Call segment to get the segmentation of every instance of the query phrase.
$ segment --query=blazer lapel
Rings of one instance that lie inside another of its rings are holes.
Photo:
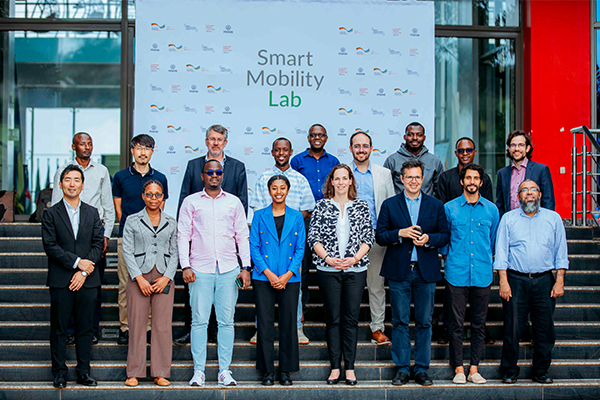
[[[142,220],[143,226],[144,224],[153,236],[155,233],[152,223],[149,217],[145,208],[142,216]],[[161,215],[161,224],[163,221],[163,219]]]
[[[278,238],[277,231],[275,224],[274,217],[272,211],[272,206],[269,207],[270,211],[270,212],[265,215],[265,223],[269,231],[273,238]]]
[[[422,217],[424,216],[427,211],[428,205],[428,201],[424,194],[421,191],[421,197],[422,195],[418,218],[417,221],[417,225],[421,226]]]
[[[82,231],[86,225],[85,225],[88,214],[88,209],[83,207],[81,203],[80,202],[80,207],[79,214],[80,212],[79,219],[79,225],[78,232],[76,240],[81,236]]]
[[[63,201],[62,200],[58,203],[57,207],[58,213],[61,218],[69,231],[74,240],[75,240],[75,236],[72,227],[66,208]]]
[[[412,222],[410,216],[404,195],[404,191],[402,191],[398,196],[398,202],[402,213],[403,213],[406,220],[409,224],[409,226],[412,226]]]
[[[286,216],[284,220],[284,225],[282,230],[281,241],[282,241],[291,233],[292,227],[292,218],[289,217],[291,210],[292,209],[287,206],[286,207]]]
[[[161,213],[161,217],[156,233],[157,234],[165,228],[168,224],[167,219],[162,217],[164,216],[162,215],[163,211],[159,209]],[[147,216],[147,211],[146,214]]]

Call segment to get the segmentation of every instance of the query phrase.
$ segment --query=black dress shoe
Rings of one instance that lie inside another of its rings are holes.
[[[265,373],[262,380],[262,385],[266,386],[270,386],[274,385],[274,373],[272,372],[268,373]]]
[[[334,385],[339,383],[339,376],[338,378],[332,379],[327,379],[327,381],[326,381],[328,385]]]
[[[507,384],[513,384],[517,382],[518,373],[505,373],[502,379],[502,383]]]
[[[78,376],[77,379],[77,383],[80,384],[87,386],[97,386],[97,381],[93,379],[90,375],[91,374],[85,374],[82,376]]]
[[[392,384],[395,385],[403,385],[409,382],[409,375],[405,372],[401,371],[397,371],[396,375],[395,376],[392,380]]]
[[[552,384],[553,382],[553,380],[549,377],[547,373],[543,373],[545,374],[538,375],[533,377],[532,380],[535,382],[545,384]]]
[[[181,346],[185,345],[190,344],[191,336],[190,338],[190,333],[186,333],[186,334],[174,340],[174,344],[177,345]]]
[[[442,332],[439,337],[437,341],[438,344],[447,344],[449,341],[449,334],[448,327],[446,326],[444,326]]]
[[[415,382],[423,386],[429,386],[433,385],[433,382],[429,376],[426,372],[419,372],[415,377]]]
[[[92,345],[97,345],[99,341],[97,336],[95,335],[93,335],[91,341],[92,341]]]
[[[495,343],[495,339],[493,339],[493,338],[487,327],[485,327],[485,333],[484,344],[493,344]]]
[[[67,333],[66,344],[69,345],[74,345],[75,343],[75,338],[74,334]]]
[[[129,335],[129,331],[128,330],[126,331],[119,330],[119,335],[117,339],[117,343],[121,345],[125,345],[128,344]]]
[[[345,381],[346,385],[354,386],[357,385],[357,381],[355,378],[354,380],[346,379]]]
[[[280,384],[284,386],[288,386],[293,385],[292,379],[291,378],[289,372],[286,372],[282,371],[281,373],[280,380]]]
[[[53,385],[55,388],[62,389],[67,387],[67,379],[65,375],[59,375],[54,378]]]
[[[147,344],[151,344],[151,331],[147,331]]]

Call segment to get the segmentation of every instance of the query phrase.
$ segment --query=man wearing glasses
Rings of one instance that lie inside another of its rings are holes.
[[[396,194],[400,193],[404,188],[401,171],[403,163],[408,160],[419,160],[424,163],[424,176],[422,184],[422,190],[426,195],[437,197],[436,193],[437,189],[437,181],[440,175],[444,171],[441,159],[430,152],[424,144],[426,138],[424,126],[418,122],[412,122],[406,126],[404,138],[405,141],[397,152],[390,155],[385,161],[383,166],[391,170]]]
[[[293,157],[290,163],[291,167],[302,175],[308,180],[315,202],[325,198],[322,189],[332,168],[340,163],[338,159],[333,155],[325,151],[324,147],[327,142],[328,138],[326,130],[324,126],[320,124],[314,124],[309,128],[307,138],[310,146],[309,148]],[[312,264],[312,249],[306,244],[304,257],[301,270],[302,274],[301,290],[302,294],[302,307],[304,313],[309,298],[308,283],[308,273],[309,269]],[[302,329],[299,329],[299,344],[308,344],[309,340],[304,334]],[[305,219],[306,233],[310,222],[310,213]]]
[[[531,140],[531,136],[523,131],[519,130],[515,130],[507,138],[507,149],[506,156],[511,160],[511,164],[499,170],[497,174],[496,204],[499,210],[501,216],[508,211],[516,209],[520,206],[517,187],[525,180],[532,180],[538,185],[543,195],[541,199],[541,207],[552,210],[555,210],[555,202],[553,186],[550,170],[546,165],[531,161],[532,153],[534,148]]]
[[[228,142],[228,130],[221,125],[212,125],[206,130],[205,143],[207,150],[207,154],[189,161],[186,168],[180,192],[178,208],[178,215],[185,198],[204,189],[205,183],[201,178],[205,163],[209,160],[215,160],[221,162],[223,174],[221,186],[223,190],[239,198],[247,214],[248,208],[248,196],[246,171],[244,163],[230,156],[226,156],[224,150]],[[191,315],[191,309],[189,303],[189,292],[186,284],[185,311],[185,333],[173,341],[177,345],[184,345],[190,343]],[[217,330],[216,319],[212,313],[209,328],[209,342],[216,342]]]
[[[524,324],[529,316],[533,326],[532,380],[547,385],[553,382],[547,373],[551,363],[551,352],[555,343],[555,331],[553,317],[556,299],[564,295],[564,279],[568,265],[568,258],[566,232],[560,215],[553,211],[540,207],[544,194],[536,182],[527,179],[518,186],[518,200],[521,207],[505,213],[500,222],[497,232],[494,269],[498,271],[500,285],[499,294],[502,299],[504,322],[504,335],[501,362],[501,369],[505,372],[501,382],[508,384],[516,384],[519,371],[517,363],[519,356],[519,340]]]
[[[142,197],[143,185],[150,180],[157,180],[163,185],[164,195],[161,207],[164,209],[165,201],[168,197],[167,177],[150,166],[150,160],[154,151],[155,142],[153,138],[145,133],[136,136],[131,140],[130,148],[134,161],[131,166],[116,173],[113,180],[112,192],[115,210],[119,224],[118,247],[118,272],[119,282],[118,299],[120,328],[118,340],[118,344],[128,344],[129,330],[127,315],[127,306],[126,287],[129,275],[122,253],[122,239],[125,222],[128,216],[137,213],[145,207],[145,203]],[[147,325],[150,330],[150,318]]]

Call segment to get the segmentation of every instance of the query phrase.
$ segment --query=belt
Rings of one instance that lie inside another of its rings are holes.
[[[508,273],[509,272],[516,275],[532,278],[538,278],[552,273],[552,270],[550,270],[538,273],[525,273],[510,269],[508,269]]]
[[[412,271],[416,268],[418,268],[419,263],[414,261],[411,261],[409,265],[410,265],[411,271]]]

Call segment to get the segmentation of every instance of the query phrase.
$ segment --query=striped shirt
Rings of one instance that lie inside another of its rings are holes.
[[[315,202],[309,182],[303,175],[289,167],[286,171],[282,171],[274,165],[272,168],[266,170],[259,178],[256,183],[254,191],[251,193],[250,206],[253,210],[261,209],[270,205],[272,200],[267,187],[268,181],[272,176],[280,174],[286,176],[290,182],[290,188],[285,204],[291,208],[300,211],[313,211],[315,206]]]

